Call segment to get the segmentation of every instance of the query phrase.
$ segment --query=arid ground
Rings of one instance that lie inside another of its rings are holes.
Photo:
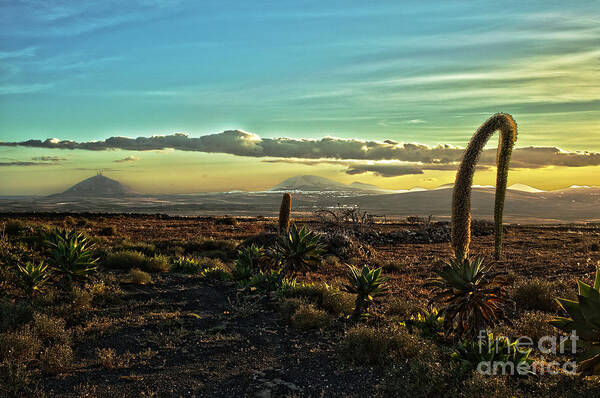
[[[439,336],[400,333],[398,341],[361,343],[371,331],[383,330],[390,333],[402,327],[403,321],[425,307],[432,294],[423,283],[452,251],[446,238],[448,225],[428,225],[425,219],[374,224],[367,233],[344,232],[350,238],[341,245],[330,244],[327,255],[307,273],[296,275],[298,283],[313,287],[287,295],[247,288],[221,275],[186,274],[159,267],[149,272],[152,282],[131,280],[130,264],[110,262],[111,253],[135,252],[148,258],[159,255],[169,264],[179,257],[195,258],[229,274],[237,255],[237,249],[247,241],[267,242],[276,230],[276,218],[182,217],[129,215],[3,214],[0,224],[14,227],[3,234],[0,258],[2,293],[0,352],[3,362],[0,395],[13,396],[118,397],[125,396],[266,397],[469,396],[600,396],[599,379],[564,375],[486,377],[462,370],[450,359],[454,342]],[[503,261],[492,262],[493,238],[486,223],[474,234],[471,251],[494,265],[494,271],[503,272],[517,308],[508,315],[512,323],[499,325],[496,330],[511,336],[560,333],[546,322],[561,311],[554,304],[554,296],[575,296],[577,279],[590,282],[600,259],[600,225],[507,226]],[[49,284],[31,299],[20,289],[12,270],[18,262],[43,260],[46,255],[38,239],[39,231],[53,227],[80,230],[95,242],[100,268],[90,279],[75,282],[71,292],[65,293],[59,282]],[[371,318],[356,324],[348,319],[354,298],[343,290],[348,264],[378,266],[390,277],[389,292],[374,305]],[[330,230],[315,219],[300,219],[295,222],[312,230]],[[534,351],[532,357],[546,361],[552,360]],[[26,313],[20,322],[14,315]]]

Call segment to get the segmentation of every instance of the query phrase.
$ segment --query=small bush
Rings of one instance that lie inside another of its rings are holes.
[[[106,267],[114,269],[126,269],[136,268],[140,269],[143,268],[148,258],[143,254],[136,251],[124,250],[113,253],[108,254],[105,259],[103,263]]]
[[[125,283],[140,285],[152,284],[152,278],[150,274],[141,270],[135,268],[130,270],[128,274],[123,277],[121,281]]]
[[[328,255],[323,259],[323,263],[329,266],[336,267],[340,265],[340,260],[337,256],[333,255]]]
[[[54,375],[66,372],[71,368],[73,360],[73,351],[70,345],[66,344],[57,344],[59,345],[54,345],[47,348],[40,354],[40,361],[41,369],[46,373]]]
[[[155,245],[151,243],[141,242],[132,242],[128,240],[123,239],[117,247],[116,245],[116,250],[123,251],[127,250],[140,252],[148,256],[152,256],[156,254],[156,250],[157,250]]]
[[[92,293],[87,290],[74,286],[70,294],[71,302],[71,308],[73,315],[78,315],[85,311],[90,309],[93,298]]]
[[[394,297],[389,302],[385,314],[389,316],[399,316],[403,318],[408,318],[411,316],[415,315],[424,309],[424,306],[418,302],[404,298]]]
[[[526,336],[531,338],[535,344],[544,336],[554,336],[560,334],[558,330],[548,322],[554,317],[552,315],[539,311],[525,311],[516,319],[512,320],[512,324],[509,326],[505,325],[497,328],[495,334],[514,338],[518,338],[522,336]]]
[[[343,358],[348,361],[357,365],[371,365],[376,364],[383,365],[387,364],[391,360],[399,358],[413,358],[423,354],[430,345],[417,335],[411,334],[403,327],[398,327],[374,328],[361,325],[349,329],[340,346],[340,352]]]
[[[26,325],[13,332],[9,332],[0,334],[0,360],[3,360],[15,362],[27,362],[34,359],[40,351],[42,344],[38,337],[29,325]]]
[[[291,298],[304,298],[320,307],[333,315],[347,314],[351,313],[354,306],[354,296],[345,292],[343,292],[326,284],[321,285],[309,283],[298,283],[293,286],[279,292],[282,297]]]
[[[147,260],[144,264],[144,270],[150,272],[168,272],[170,268],[170,265],[167,257],[162,255],[157,255],[151,258],[147,258]]]
[[[47,314],[36,313],[33,318],[34,318],[33,323],[34,329],[38,337],[45,343],[66,343],[70,341],[70,333],[65,329],[66,323],[64,319],[45,315]]]
[[[170,272],[176,273],[187,274],[199,274],[206,268],[200,264],[198,260],[192,258],[184,257],[179,257],[174,260],[171,267]]]
[[[328,326],[331,322],[330,316],[324,311],[315,307],[314,305],[310,304],[306,305],[300,305],[296,310],[290,319],[293,326],[298,329],[302,330],[319,329]]]
[[[295,313],[301,306],[311,304],[308,300],[304,298],[286,298],[281,300],[279,304],[279,311],[284,320],[290,321],[292,317]]]
[[[97,360],[100,365],[106,369],[115,369],[128,368],[132,359],[134,358],[134,355],[128,352],[127,352],[122,355],[118,355],[113,348],[107,348],[103,349],[97,348],[96,353]]]
[[[515,302],[518,309],[535,310],[550,312],[555,312],[560,308],[555,300],[556,297],[569,298],[575,298],[575,291],[570,291],[567,285],[560,281],[550,281],[538,278],[534,278],[518,283],[511,293],[512,298]]]
[[[390,260],[382,262],[382,266],[383,270],[388,273],[398,273],[402,271],[406,268],[405,265],[400,262],[396,260]]]

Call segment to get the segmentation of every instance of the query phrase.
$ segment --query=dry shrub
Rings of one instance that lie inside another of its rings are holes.
[[[74,315],[78,315],[85,311],[90,309],[93,298],[92,293],[85,289],[74,286],[71,292],[71,310]]]
[[[40,356],[40,364],[42,371],[54,375],[66,372],[71,368],[73,360],[73,351],[69,344],[56,344],[58,345],[53,345],[45,349]]]
[[[548,322],[555,317],[551,315],[540,311],[525,311],[518,318],[512,321],[512,326],[505,325],[496,329],[495,334],[509,337],[515,339],[523,336],[530,337],[536,345],[540,338],[544,336],[554,336],[562,334],[553,326]]]
[[[51,317],[45,314],[37,313],[34,316],[34,329],[40,339],[45,342],[54,343],[65,343],[70,341],[70,333],[65,329],[66,323],[64,319],[55,317]]]
[[[416,301],[404,298],[394,297],[388,301],[387,308],[385,314],[389,316],[399,316],[403,318],[408,318],[412,315],[416,315],[416,314],[424,309],[422,304]]]
[[[106,369],[120,369],[129,367],[132,359],[136,356],[128,352],[120,355],[112,348],[96,348],[96,356],[99,364]]]
[[[340,353],[344,359],[354,364],[361,365],[371,365],[375,364],[384,365],[393,359],[404,358],[413,358],[419,356],[424,356],[430,349],[431,344],[414,334],[410,334],[405,327],[397,326],[392,326],[375,328],[362,325],[358,325],[348,330],[340,346]]]
[[[116,269],[124,269],[139,268],[143,268],[147,258],[144,254],[136,251],[127,250],[123,250],[117,252],[108,254],[105,259],[103,263],[105,267]]]
[[[319,329],[328,326],[331,322],[330,316],[324,311],[315,307],[313,304],[303,304],[298,307],[291,318],[291,324],[296,328],[302,330]]]
[[[129,273],[122,278],[122,283],[127,283],[139,285],[144,285],[152,283],[152,278],[150,274],[139,269],[135,268],[129,271]]]
[[[150,272],[168,272],[170,268],[170,264],[167,257],[162,255],[158,255],[147,259],[143,267],[144,270]]]
[[[518,309],[535,310],[550,312],[555,312],[560,308],[554,299],[558,297],[574,298],[574,293],[567,284],[561,281],[550,281],[539,278],[535,278],[519,282],[511,293],[512,298],[515,302]]]
[[[13,332],[11,332],[0,334],[0,360],[15,362],[27,362],[36,358],[41,349],[42,343],[30,326],[31,325],[26,325]]]

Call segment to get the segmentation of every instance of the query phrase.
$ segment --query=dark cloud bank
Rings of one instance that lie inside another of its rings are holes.
[[[238,156],[284,158],[280,161],[310,164],[334,162],[348,165],[347,173],[356,174],[371,172],[387,177],[410,174],[422,174],[424,170],[454,170],[463,152],[463,148],[447,145],[430,146],[421,144],[401,143],[389,140],[381,142],[327,137],[320,139],[262,138],[254,134],[238,130],[229,130],[218,134],[208,135],[194,138],[181,133],[171,135],[133,138],[121,137],[112,137],[102,141],[81,142],[53,139],[16,142],[0,142],[0,146],[23,146],[56,149],[73,149],[97,151],[116,149],[136,151],[159,150],[170,148],[177,150],[232,154]],[[514,149],[511,164],[512,168],[538,168],[548,166],[583,167],[600,165],[600,153],[586,152],[566,152],[554,147],[527,147]],[[495,165],[496,149],[484,150],[480,162],[483,167]],[[384,160],[406,162],[405,164],[391,163],[372,163]],[[344,160],[356,160],[364,162],[345,163]]]

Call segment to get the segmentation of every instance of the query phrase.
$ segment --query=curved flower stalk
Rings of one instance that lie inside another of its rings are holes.
[[[455,255],[459,260],[468,257],[469,250],[471,229],[471,193],[474,173],[478,159],[485,145],[494,132],[499,131],[500,135],[497,153],[497,173],[494,218],[495,222],[495,259],[500,259],[501,255],[503,226],[502,221],[510,158],[517,138],[517,126],[512,116],[508,114],[499,113],[494,115],[481,125],[470,141],[465,151],[457,174],[453,192],[452,205],[452,222],[451,241]]]

